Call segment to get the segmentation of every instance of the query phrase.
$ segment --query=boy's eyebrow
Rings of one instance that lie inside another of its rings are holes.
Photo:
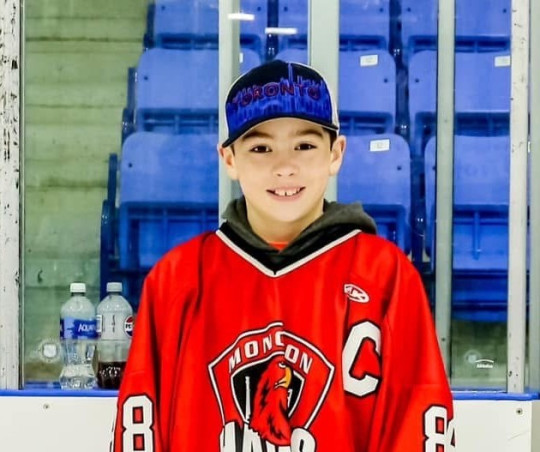
[[[313,135],[315,135],[324,138],[324,134],[322,130],[318,128],[311,127],[303,129],[299,129],[294,135],[296,136]]]
[[[241,137],[240,136],[239,140],[243,141],[247,140],[251,138],[272,138],[272,135],[267,133],[256,130],[251,130],[253,131],[249,131]]]

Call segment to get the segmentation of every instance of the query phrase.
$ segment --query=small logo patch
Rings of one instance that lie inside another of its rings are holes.
[[[348,298],[352,301],[360,303],[366,303],[370,301],[370,297],[364,290],[353,284],[344,284],[344,292]]]

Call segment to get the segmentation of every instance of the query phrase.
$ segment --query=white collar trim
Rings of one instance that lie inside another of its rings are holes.
[[[216,235],[231,249],[267,276],[276,278],[293,271],[298,268],[329,250],[337,246],[355,236],[359,234],[362,230],[355,229],[312,253],[282,269],[275,272],[265,266],[260,262],[242,249],[231,240],[220,230],[216,230]]]

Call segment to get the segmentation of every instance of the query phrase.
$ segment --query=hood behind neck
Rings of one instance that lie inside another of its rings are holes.
[[[323,215],[316,220],[305,229],[282,250],[280,254],[288,254],[295,253],[311,242],[313,237],[321,235],[326,232],[331,235],[339,234],[340,231],[349,231],[353,229],[359,229],[366,233],[376,234],[376,226],[374,221],[363,209],[360,203],[342,204],[335,202],[329,202],[324,200]],[[254,232],[247,218],[247,209],[245,197],[231,201],[224,213],[223,217],[232,230],[250,245],[262,251],[273,253],[279,253],[279,251],[270,245]]]

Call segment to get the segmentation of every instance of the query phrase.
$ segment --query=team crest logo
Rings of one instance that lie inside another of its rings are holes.
[[[320,409],[329,389],[335,368],[316,347],[299,337],[283,329],[283,323],[276,322],[263,329],[245,332],[209,365],[210,377],[220,410],[224,427],[219,440],[221,452],[259,451],[264,452],[293,452],[297,451],[316,452],[316,442],[309,429]]]

